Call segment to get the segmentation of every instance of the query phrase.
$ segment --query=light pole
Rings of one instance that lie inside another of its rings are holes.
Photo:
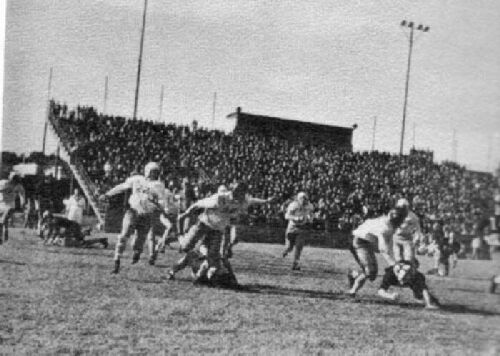
[[[401,22],[401,26],[410,28],[409,47],[408,62],[406,78],[405,92],[403,113],[402,128],[401,134],[400,149],[400,155],[404,154],[403,153],[403,149],[405,129],[406,114],[407,108],[408,93],[409,85],[410,72],[412,51],[413,47],[414,37],[414,29],[424,32],[428,32],[430,28],[428,25],[424,27],[421,23],[415,28],[414,22],[404,20]]]
[[[140,47],[137,73],[136,86],[135,94],[134,107],[133,118],[136,119],[139,93],[140,83],[141,70],[143,50],[144,37],[146,22],[147,4],[148,0],[145,0],[144,3],[143,15],[142,30],[141,29]]]

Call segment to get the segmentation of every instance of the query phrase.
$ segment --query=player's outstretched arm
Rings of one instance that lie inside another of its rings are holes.
[[[266,199],[251,197],[248,199],[248,203],[249,205],[260,204],[264,204],[271,203],[277,198],[273,197],[270,197]]]
[[[126,182],[119,184],[114,187],[99,198],[104,199],[110,197],[123,192],[131,188],[131,186],[129,182],[127,180]]]

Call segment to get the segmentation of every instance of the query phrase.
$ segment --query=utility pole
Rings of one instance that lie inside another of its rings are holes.
[[[411,63],[412,49],[413,51],[414,35],[415,26],[414,22],[404,20],[401,22],[401,26],[410,28],[409,45],[408,63],[407,68],[406,79],[405,92],[403,114],[402,125],[400,147],[400,155],[403,154],[405,127],[406,118],[409,86],[410,73]],[[420,23],[416,29],[423,32],[429,32],[429,26],[424,26]]]
[[[452,160],[453,162],[457,162],[457,152],[458,144],[456,136],[456,129],[453,130],[452,145]]]
[[[372,146],[371,150],[374,151],[375,149],[375,144],[376,130],[377,118],[378,117],[374,116],[373,128],[372,139]]]
[[[45,155],[46,144],[46,140],[49,116],[50,114],[50,103],[52,80],[53,73],[53,69],[54,68],[50,67],[49,79],[48,83],[47,100],[46,114],[44,126],[43,141],[42,153]]]
[[[217,94],[218,93],[214,92],[213,100],[213,104],[212,119],[212,129],[214,129],[215,121],[216,106]]]
[[[108,76],[105,76],[104,96],[103,110],[103,114],[105,114],[107,110],[108,91]]]
[[[412,140],[413,142],[413,149],[415,149],[415,139],[416,125],[414,121],[413,126],[413,138],[412,136],[413,140]]]
[[[139,56],[138,63],[137,76],[135,94],[135,96],[133,118],[136,119],[137,115],[137,110],[139,93],[140,83],[141,67],[142,63],[143,47],[145,30],[146,22],[147,4],[148,0],[145,0],[144,3],[143,20],[141,33],[140,46]]]
[[[490,171],[491,169],[491,165],[492,147],[492,135],[490,134],[488,139],[488,143],[487,160],[487,171]]]
[[[159,111],[159,122],[162,122],[162,111],[163,107],[164,89],[164,85],[162,85],[161,88],[160,98]]]

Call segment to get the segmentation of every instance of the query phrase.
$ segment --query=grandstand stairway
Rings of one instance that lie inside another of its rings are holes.
[[[68,165],[72,173],[82,190],[94,213],[102,229],[105,229],[106,225],[106,214],[107,206],[99,202],[98,197],[92,188],[92,184],[90,179],[86,173],[84,168],[76,161],[71,159],[71,156],[66,144],[59,134],[57,126],[52,117],[49,117],[48,122],[48,126],[50,131],[55,137],[60,148],[60,156]]]

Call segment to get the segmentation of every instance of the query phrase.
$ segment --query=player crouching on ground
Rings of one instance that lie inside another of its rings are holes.
[[[223,263],[221,267],[217,270],[212,270],[204,268],[204,266],[207,262],[208,249],[206,245],[202,243],[198,249],[194,249],[186,253],[173,267],[175,272],[176,273],[187,267],[190,267],[193,279],[197,284],[207,285],[214,287],[236,288],[239,286],[236,278],[229,264]]]
[[[295,247],[292,270],[300,270],[299,262],[302,250],[306,240],[307,234],[310,230],[313,216],[313,207],[309,202],[307,194],[304,192],[299,192],[297,195],[296,200],[291,202],[286,211],[285,218],[288,222],[286,233],[286,248],[282,255],[285,258]]]
[[[401,261],[392,266],[386,268],[381,285],[378,291],[378,295],[386,299],[395,300],[399,297],[397,293],[392,293],[388,291],[391,286],[407,287],[411,289],[415,298],[420,301],[424,301],[426,309],[437,309],[439,306],[439,302],[429,291],[425,281],[425,276],[417,270],[413,262],[407,261]]]
[[[89,247],[95,244],[102,244],[103,248],[107,248],[108,244],[107,238],[99,238],[85,239],[85,236],[90,234],[90,230],[82,232],[81,226],[76,222],[60,216],[53,216],[49,211],[45,211],[42,216],[41,227],[42,225],[42,233],[44,235],[44,244],[50,243],[53,244],[59,239],[73,239],[76,241],[78,246]]]
[[[396,228],[401,224],[405,217],[400,210],[391,210],[387,216],[381,216],[377,218],[367,220],[352,232],[353,240],[349,248],[356,261],[361,268],[359,271],[352,270],[348,272],[348,277],[350,289],[347,294],[354,296],[362,287],[367,279],[373,281],[377,278],[378,268],[377,261],[375,253],[380,252],[389,266],[393,266],[396,262],[392,256],[392,237]]]
[[[123,183],[116,186],[100,197],[102,200],[114,195],[124,192],[130,188],[132,191],[129,201],[129,208],[126,212],[123,218],[121,233],[118,236],[115,249],[113,274],[119,273],[120,267],[120,260],[125,249],[128,238],[135,232],[136,234],[133,245],[133,253],[132,264],[137,263],[143,250],[144,243],[148,233],[156,220],[163,209],[159,202],[164,201],[165,187],[163,183],[159,179],[159,165],[155,162],[149,162],[144,169],[145,175],[135,175],[129,178]],[[149,251],[152,256],[154,251]]]

